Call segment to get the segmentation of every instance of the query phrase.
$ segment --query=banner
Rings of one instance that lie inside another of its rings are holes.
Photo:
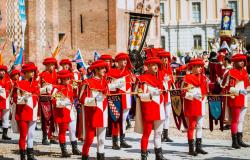
[[[232,35],[231,27],[232,23],[232,16],[233,10],[231,9],[222,9],[222,13],[221,26],[220,36],[224,36],[231,37]]]
[[[182,94],[181,90],[173,90],[175,91],[170,91],[171,104],[173,113],[173,115],[175,122],[176,125],[178,130],[182,129],[181,128],[181,124],[183,123],[184,127],[187,128],[187,124],[185,118],[183,108]]]
[[[108,103],[109,111],[112,121],[116,122],[120,117],[121,115],[121,111],[122,109],[121,104],[122,106],[121,101],[121,96],[119,95],[115,95],[113,96],[109,96],[108,99]]]
[[[222,103],[223,100],[222,97],[214,96],[208,96],[209,113],[209,123],[210,131],[213,131],[213,123],[214,121],[216,126],[217,125],[219,121],[220,126],[220,130],[223,131],[223,124],[224,120],[223,111],[224,111]]]
[[[19,0],[18,2],[19,8],[19,12],[21,24],[22,32],[22,48],[24,48],[24,44],[25,32],[27,22],[26,17],[26,11],[25,4],[25,0]]]
[[[148,14],[130,13],[129,30],[128,48],[129,53],[131,53],[133,51],[139,52],[140,53],[145,42],[149,27],[151,19],[152,19],[152,15]]]

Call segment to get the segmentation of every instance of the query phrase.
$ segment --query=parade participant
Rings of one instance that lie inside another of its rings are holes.
[[[224,125],[223,129],[226,130],[230,129],[231,125],[230,127],[231,121],[231,115],[230,111],[231,112],[229,107],[228,106],[228,97],[224,97],[223,102],[223,106],[225,110],[224,116],[224,120],[225,126]],[[224,57],[223,66],[223,77],[225,76],[228,71],[232,68],[231,61],[230,57],[228,55]],[[226,90],[222,90],[222,93],[225,94],[226,94]],[[224,88],[226,87],[221,85],[222,88]],[[220,83],[220,84],[222,83],[222,79]]]
[[[112,56],[107,54],[102,54],[99,59],[100,60],[104,60],[107,64],[108,62],[109,69],[112,68],[112,64],[113,60]],[[111,137],[112,125],[111,127],[112,122],[110,113],[108,111],[108,126],[106,130],[106,137]]]
[[[126,122],[127,117],[129,113],[129,111],[131,107],[131,95],[129,94],[124,94],[127,92],[131,92],[132,90],[132,78],[133,76],[131,72],[132,65],[129,58],[128,54],[124,53],[120,53],[115,57],[115,61],[117,62],[117,68],[113,69],[110,70],[107,76],[110,79],[109,88],[110,91],[114,91],[111,93],[121,93],[121,111],[119,119],[116,122],[112,121],[112,140],[113,142],[112,149],[119,150],[121,146],[121,148],[131,148],[132,146],[127,144],[125,140]],[[118,140],[119,130],[120,132],[120,147],[118,144]]]
[[[243,135],[243,127],[244,117],[246,113],[247,107],[247,95],[248,93],[246,89],[247,89],[249,81],[247,71],[244,69],[246,61],[246,56],[242,54],[236,54],[230,59],[233,63],[233,68],[228,71],[224,77],[223,81],[222,82],[222,86],[224,86],[227,91],[227,93],[233,94],[235,96],[228,97],[228,106],[230,107],[232,119],[231,122],[232,146],[232,148],[238,149],[242,147],[249,147],[249,145],[245,144],[242,139]]]
[[[24,75],[24,79],[18,82],[17,82],[16,86],[17,92],[17,101],[15,118],[17,122],[20,135],[19,141],[19,145],[20,153],[21,160],[25,160],[26,158],[25,144],[26,138],[27,136],[27,154],[28,160],[35,160],[33,149],[33,142],[36,124],[37,119],[38,107],[38,97],[40,93],[39,88],[39,83],[40,82],[36,81],[36,76],[37,68],[34,63],[30,62],[31,63],[24,64],[22,68],[22,71]]]
[[[75,101],[78,100],[78,83],[81,83],[79,82],[78,82],[81,78],[79,74],[78,73],[80,72],[73,72],[72,65],[71,61],[68,59],[62,59],[59,64],[62,66],[62,70],[67,70],[71,72],[73,76],[73,79],[72,79],[70,84],[73,86],[73,90],[75,94],[74,100],[75,104],[78,105],[78,103],[76,104],[76,102]],[[71,120],[68,127],[69,131],[70,143],[71,141],[72,149],[72,153],[75,155],[81,155],[81,153],[78,149],[77,145],[76,130],[76,112],[75,108],[73,114],[75,114]]]
[[[100,56],[99,60],[104,60],[107,64],[108,62],[108,64],[111,68],[112,62],[112,56],[107,54],[104,54]]]
[[[163,130],[164,121],[166,116],[165,117],[164,97],[162,93],[163,88],[163,84],[161,82],[161,78],[159,75],[159,69],[162,68],[162,63],[160,59],[156,57],[147,58],[144,64],[148,67],[148,71],[142,75],[138,77],[138,80],[136,89],[139,93],[138,95],[140,99],[140,105],[137,105],[136,110],[136,124],[135,128],[142,127],[141,133],[143,134],[141,140],[141,160],[147,160],[148,150],[147,152],[149,138],[152,130],[154,130],[154,145],[155,149],[156,160],[165,160],[162,153],[161,142],[161,134]],[[138,132],[137,130],[134,131]]]
[[[58,136],[61,150],[62,157],[70,157],[70,155],[67,151],[66,142],[66,132],[68,128],[70,122],[75,119],[73,101],[74,94],[72,84],[71,86],[70,82],[73,77],[73,74],[68,70],[62,70],[58,72],[58,76],[59,80],[60,80],[59,85],[54,86],[52,90],[52,95],[53,99],[52,102],[55,107],[53,109],[55,123],[57,124],[59,128],[59,132]]]
[[[185,76],[183,80],[184,81],[182,85],[183,89],[184,99],[184,114],[185,116],[188,120],[188,128],[187,135],[189,147],[189,155],[191,155],[195,156],[199,153],[203,154],[207,154],[207,152],[202,149],[202,130],[203,122],[205,111],[205,96],[207,93],[208,88],[207,83],[207,79],[203,72],[204,63],[202,59],[192,59],[188,65],[188,67],[191,71],[191,73],[186,75]],[[194,140],[193,135],[195,128],[196,130],[196,150],[194,150]]]
[[[7,72],[7,66],[1,65],[0,66],[0,111],[1,115],[0,115],[2,119],[2,126],[3,130],[2,137],[3,140],[11,140],[11,138],[7,136],[9,125],[11,124],[9,124],[10,106],[10,94],[12,86],[11,81]]]
[[[174,84],[174,80],[172,70],[170,66],[170,62],[171,58],[170,52],[163,51],[158,53],[158,56],[163,64],[162,68],[159,72],[159,74],[163,84],[164,90],[170,90]],[[172,142],[174,141],[169,138],[168,130],[169,128],[171,109],[171,104],[170,93],[168,92],[163,92],[164,98],[165,117],[164,126],[163,125],[162,141],[167,142]]]
[[[58,144],[56,140],[55,142],[53,135],[55,134],[55,125],[52,110],[51,97],[50,97],[53,86],[57,84],[57,75],[56,71],[57,67],[57,61],[56,59],[52,57],[47,57],[49,58],[45,58],[43,62],[43,65],[45,65],[45,70],[38,76],[40,77],[41,95],[42,95],[39,100],[39,106],[41,113],[42,130],[43,134],[42,143],[44,145],[54,144]],[[50,141],[49,143],[48,138],[49,136]]]
[[[217,53],[213,52],[210,53],[208,68],[210,84],[209,85],[209,91],[210,89],[211,93],[218,94],[221,92],[220,84],[218,80],[219,79],[221,79],[223,75],[222,66],[222,65],[219,60],[220,59],[222,58],[217,59],[219,58],[218,57]],[[222,55],[218,56],[221,57],[221,56]]]
[[[14,69],[10,74],[10,77],[12,81],[13,87],[11,88],[13,88],[11,92],[12,93],[11,96],[11,102],[12,114],[13,115],[11,121],[12,121],[11,124],[12,131],[15,133],[18,133],[18,126],[16,122],[15,117],[14,117],[16,113],[17,95],[17,90],[16,86],[19,81],[21,72],[18,70]]]
[[[93,142],[95,135],[97,136],[97,160],[104,160],[104,151],[105,137],[107,124],[108,118],[107,99],[105,95],[107,92],[108,87],[106,82],[105,75],[109,68],[109,64],[102,60],[98,60],[93,62],[89,68],[94,74],[93,77],[84,81],[80,96],[80,101],[83,105],[83,124],[82,129],[85,136],[84,139],[85,139],[84,144],[82,150],[82,159],[87,160],[89,156],[89,149]]]

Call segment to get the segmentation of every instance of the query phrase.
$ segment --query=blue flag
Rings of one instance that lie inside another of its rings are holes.
[[[84,61],[82,57],[80,49],[79,48],[73,60],[71,61],[77,63],[77,67],[78,66],[81,68],[85,68],[83,69],[87,70],[88,66]]]
[[[100,58],[100,54],[99,53],[95,51],[94,54],[94,61],[98,60]]]
[[[16,58],[14,62],[14,67],[17,69],[21,69],[21,67],[23,63],[23,48],[20,48],[20,50],[18,54],[17,53]]]

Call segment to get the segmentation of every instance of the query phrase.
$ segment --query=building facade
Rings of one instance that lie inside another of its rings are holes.
[[[160,46],[160,8],[160,0],[78,0],[26,0],[27,27],[25,37],[25,61],[30,61],[41,62],[43,58],[50,55],[52,51],[56,48],[60,40],[66,35],[65,42],[58,59],[68,57],[72,58],[78,49],[81,49],[83,57],[87,60],[93,58],[93,52],[96,51],[100,53],[109,53],[114,55],[118,52],[127,52],[129,28],[129,12],[146,13],[153,14],[146,43],[158,47]],[[8,37],[6,31],[7,27],[6,25],[8,21],[7,14],[7,5],[10,0],[0,0],[1,7],[0,10],[0,27],[1,45]],[[11,53],[11,45],[8,45],[7,51],[2,54],[7,55]],[[6,58],[5,62],[8,62],[8,58]]]
[[[232,8],[233,10],[232,20],[233,32],[235,33],[238,26],[244,27],[249,23],[250,11],[250,0],[161,0],[160,4],[161,26],[161,46],[175,54],[178,52],[183,53],[193,51],[200,51],[208,49],[208,40],[214,38],[219,37],[220,26],[221,18],[221,9],[226,8]],[[247,34],[247,29],[245,29],[244,33],[241,33],[247,37],[250,37]],[[250,38],[247,42],[250,43]]]

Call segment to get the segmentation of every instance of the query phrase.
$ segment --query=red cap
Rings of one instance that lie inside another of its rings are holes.
[[[128,64],[127,62],[127,68],[129,69],[133,68],[133,67],[128,54],[124,53],[120,53],[116,55],[115,60],[116,62],[122,60],[127,60]]]
[[[24,73],[28,71],[37,71],[37,68],[33,62],[31,62],[24,64],[22,67],[22,72]]]
[[[193,59],[192,58],[188,64],[189,69],[190,68],[194,66],[204,66],[204,64],[203,59],[197,58]]]
[[[158,57],[150,57],[146,59],[144,63],[145,66],[146,64],[146,66],[150,64],[156,64],[161,68],[162,68],[162,64],[163,65],[161,61]]]
[[[68,59],[62,59],[59,64],[62,66],[62,65],[67,64],[71,67],[69,68],[72,68],[72,62]]]
[[[233,55],[231,59],[232,62],[245,61],[247,60],[246,56],[243,54],[238,53],[238,54]]]
[[[5,70],[3,71],[7,72],[7,66],[3,65],[0,65],[0,70]]]
[[[103,60],[96,60],[98,61],[94,61],[89,68],[91,71],[92,71],[98,68],[105,67],[106,67],[107,71],[109,67],[108,64],[108,63]]]
[[[112,61],[112,56],[107,54],[102,54],[104,55],[101,55],[99,59],[102,60],[108,60]]]
[[[18,70],[15,69],[11,71],[13,72],[10,73],[10,76],[15,76],[13,75],[19,74],[19,76],[21,72]]]
[[[167,57],[170,61],[171,56],[170,52],[164,51],[159,51],[158,53],[158,57],[162,58],[160,57]]]
[[[52,57],[47,57],[49,58],[45,58],[43,62],[43,65],[53,64],[57,67],[56,68],[58,67],[57,62],[57,60],[56,59]]]
[[[65,78],[73,78],[73,76],[72,72],[71,72],[68,70],[62,70],[58,72],[58,78],[62,78],[60,79]]]

